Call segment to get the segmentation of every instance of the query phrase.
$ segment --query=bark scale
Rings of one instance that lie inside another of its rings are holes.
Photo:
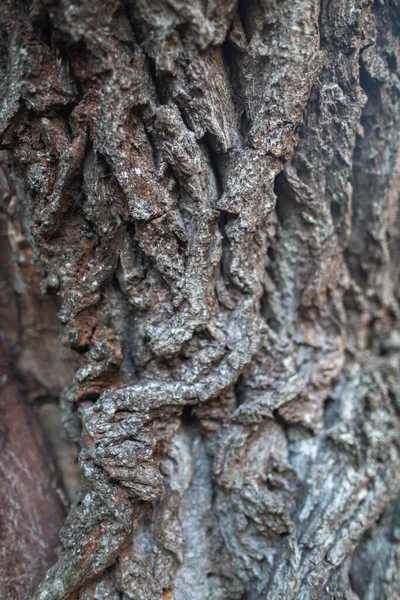
[[[400,560],[392,529],[398,512],[394,503],[399,494],[399,365],[400,5],[396,0],[355,0],[167,1],[7,0],[2,4],[2,105],[0,120],[1,144],[10,151],[10,169],[23,216],[25,232],[45,291],[58,294],[64,341],[78,352],[78,371],[61,396],[65,425],[80,447],[81,487],[62,531],[63,551],[34,596],[35,600],[132,598],[137,600],[396,598],[400,590],[395,570]]]

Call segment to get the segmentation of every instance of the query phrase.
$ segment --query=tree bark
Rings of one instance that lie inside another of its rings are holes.
[[[36,600],[189,600],[392,599],[400,597],[399,509],[400,349],[400,209],[400,5],[398,0],[213,0],[208,2],[173,0],[4,0],[1,6],[2,68],[0,131],[32,261],[40,275],[42,291],[58,297],[63,342],[77,352],[78,368],[60,397],[65,426],[80,448],[81,483],[61,533],[62,553],[32,597]],[[39,354],[36,358],[59,374],[58,384],[64,385],[63,358]]]

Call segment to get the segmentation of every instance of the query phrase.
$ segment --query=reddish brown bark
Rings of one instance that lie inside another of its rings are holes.
[[[60,548],[59,530],[66,516],[69,488],[74,489],[76,474],[72,444],[68,442],[60,420],[60,413],[56,403],[61,388],[73,373],[73,363],[70,353],[61,347],[56,314],[57,304],[55,297],[43,296],[40,289],[40,281],[32,262],[31,252],[22,227],[18,201],[12,191],[4,163],[4,156],[0,155],[0,376],[0,596],[1,600],[23,600],[28,598],[56,558]],[[51,436],[46,435],[46,429],[51,429]]]
[[[9,382],[0,388],[0,446],[1,450],[0,473],[0,537],[1,541],[0,556],[0,596],[2,600],[21,600],[29,597],[44,575],[46,570],[56,558],[59,547],[59,530],[65,517],[65,506],[62,502],[61,493],[52,462],[50,450],[45,440],[43,431],[34,410],[26,402],[13,383]]]

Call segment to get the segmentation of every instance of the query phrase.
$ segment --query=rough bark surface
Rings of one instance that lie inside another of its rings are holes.
[[[36,600],[187,600],[398,598],[400,590],[396,499],[400,491],[399,305],[400,73],[400,6],[397,0],[210,0],[130,0],[111,2],[100,0],[3,0],[0,8],[2,45],[0,134],[23,217],[24,229],[45,292],[58,294],[64,341],[77,351],[79,367],[61,399],[66,427],[80,446],[81,486],[61,534],[63,551],[32,598]]]
[[[68,499],[73,497],[79,482],[75,445],[70,442],[62,423],[57,399],[62,389],[74,375],[74,364],[71,351],[61,345],[57,320],[57,304],[55,296],[41,294],[39,277],[32,264],[30,249],[23,231],[18,200],[12,193],[12,186],[0,155],[0,368],[0,600],[19,600],[27,598],[34,592],[47,570],[56,560],[56,552],[60,547],[57,533],[65,518]]]

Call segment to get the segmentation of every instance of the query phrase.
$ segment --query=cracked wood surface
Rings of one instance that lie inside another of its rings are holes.
[[[388,532],[398,513],[394,503],[400,492],[399,457],[399,264],[400,10],[397,0],[321,0],[199,1],[5,0],[0,7],[2,38],[0,136],[23,215],[25,232],[45,292],[59,295],[63,341],[77,352],[78,369],[61,397],[65,426],[80,446],[81,487],[61,533],[63,551],[32,598],[36,600],[165,600],[395,598],[400,594],[399,579],[394,574],[400,558]]]

